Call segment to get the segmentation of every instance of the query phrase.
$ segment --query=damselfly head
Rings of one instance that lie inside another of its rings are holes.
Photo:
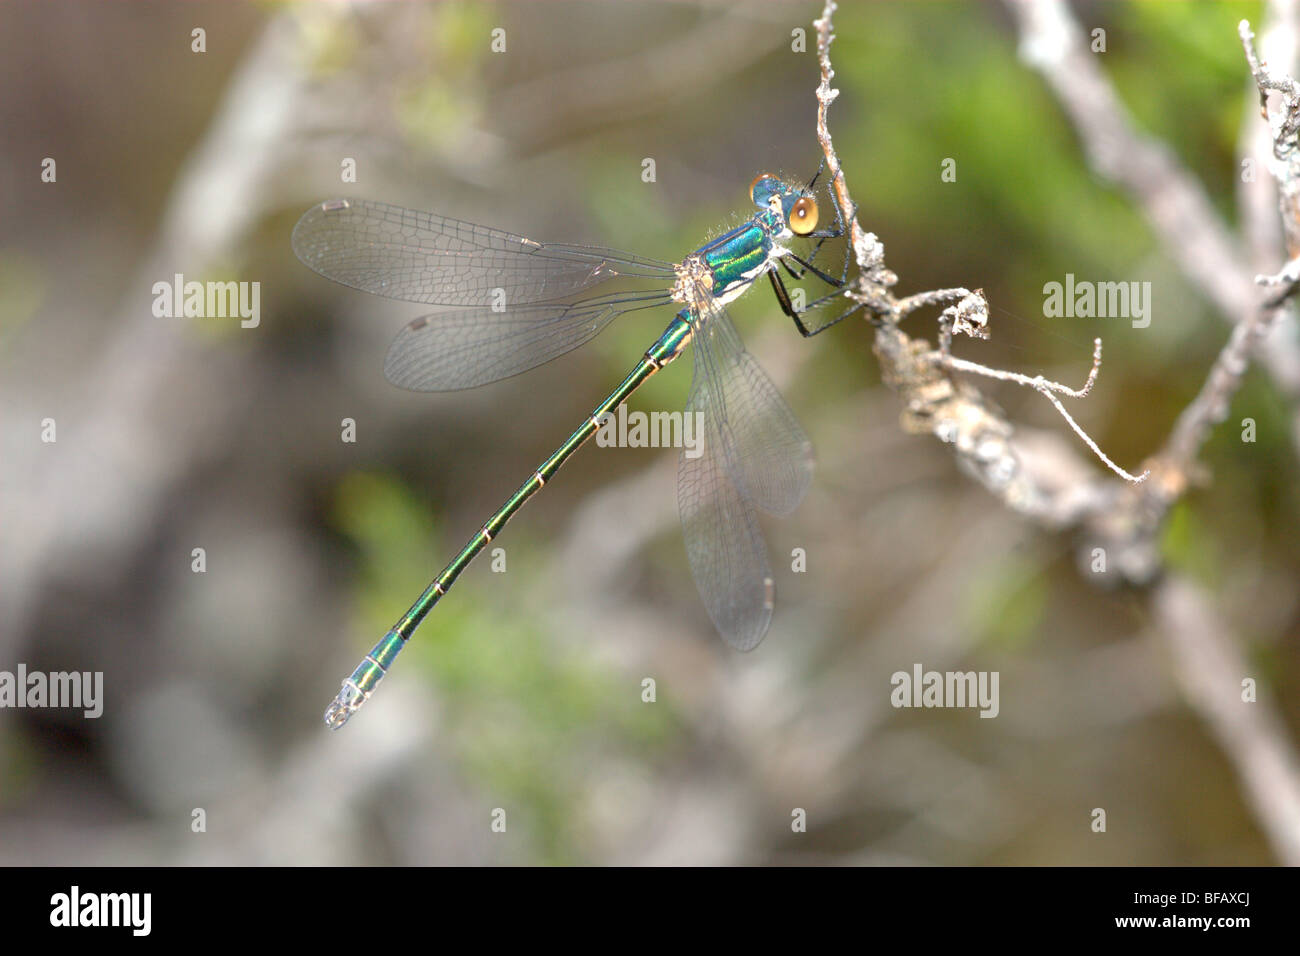
[[[751,197],[756,206],[779,213],[790,230],[796,235],[808,235],[816,228],[818,220],[818,210],[816,201],[809,188],[782,180],[772,174],[762,173],[754,179],[750,187]]]

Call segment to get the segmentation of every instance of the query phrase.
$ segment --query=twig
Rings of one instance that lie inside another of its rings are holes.
[[[1199,289],[1232,325],[1260,311],[1255,272],[1247,267],[1246,252],[1218,216],[1204,190],[1164,143],[1138,133],[1113,87],[1084,43],[1081,29],[1063,0],[1005,0],[1020,25],[1022,58],[1044,76],[1075,128],[1091,164],[1098,174],[1123,188],[1143,213],[1168,255],[1178,264],[1189,282]],[[1279,334],[1264,333],[1250,337],[1254,354],[1294,405],[1300,406],[1300,349],[1290,315],[1269,315],[1268,322]],[[1300,172],[1293,149],[1290,163],[1281,176],[1283,217],[1290,257],[1300,255]],[[1294,2],[1275,0],[1273,14],[1282,22],[1294,20]],[[1300,452],[1300,407],[1293,416],[1294,445]],[[1281,46],[1294,49],[1294,38]],[[1268,74],[1268,82],[1284,84]]]
[[[1279,92],[1282,96],[1285,106],[1284,114],[1278,117],[1272,128],[1275,158],[1287,162],[1297,149],[1297,137],[1300,133],[1300,83],[1285,74],[1274,74],[1258,59],[1253,46],[1254,35],[1247,20],[1242,19],[1238,26],[1238,32],[1248,64],[1259,91],[1261,114],[1265,119],[1269,119],[1267,107],[1267,92],[1271,90]]]
[[[1279,169],[1271,169],[1267,157],[1277,150],[1270,123],[1260,123],[1258,114],[1249,108],[1244,111],[1238,151],[1244,169],[1259,162],[1261,168],[1257,175],[1242,176],[1238,188],[1238,205],[1241,230],[1250,250],[1252,269],[1259,273],[1274,273],[1278,285],[1290,286],[1300,275],[1297,265],[1296,215],[1278,215],[1280,203],[1279,182],[1294,182],[1294,171],[1284,165]],[[1291,69],[1300,59],[1300,3],[1295,0],[1268,0],[1266,18],[1267,27],[1259,38],[1258,57],[1253,45],[1242,38],[1249,65],[1258,60]],[[1295,404],[1300,404],[1300,349],[1294,344],[1294,324],[1284,320],[1276,324],[1270,339],[1261,346],[1260,353],[1274,381]],[[1279,249],[1285,246],[1292,260],[1279,272],[1275,266]],[[1256,275],[1256,283],[1271,285],[1270,277]],[[1267,104],[1268,94],[1257,86],[1255,91]],[[1297,416],[1296,445],[1300,448],[1300,420]]]
[[[827,0],[822,17],[815,21],[821,77],[817,90],[817,137],[825,155],[835,197],[848,216],[851,242],[860,273],[851,297],[878,319],[876,351],[884,366],[886,380],[906,401],[905,423],[913,430],[928,431],[954,445],[963,465],[1013,508],[1035,514],[1054,510],[1048,505],[1057,491],[1029,486],[1010,439],[1014,429],[1001,413],[973,387],[957,385],[949,373],[957,370],[1034,388],[1047,398],[1075,432],[1109,469],[1132,483],[1141,482],[1147,475],[1133,476],[1110,460],[1052,393],[1082,398],[1093,387],[1100,361],[1100,341],[1095,345],[1093,369],[1083,389],[1077,390],[1061,384],[952,357],[949,350],[954,333],[988,338],[988,308],[982,292],[960,288],[926,291],[898,300],[890,291],[898,278],[885,267],[883,246],[875,235],[862,231],[828,127],[828,107],[839,94],[831,85],[834,73],[830,58],[835,0]],[[902,318],[921,308],[955,300],[960,300],[941,314],[938,351],[912,339],[897,329]]]
[[[1094,342],[1093,364],[1085,383],[1080,389],[1073,389],[1063,384],[1046,379],[1042,376],[1030,376],[1019,373],[996,369],[945,354],[941,348],[940,359],[945,366],[958,370],[971,372],[1002,381],[1009,381],[1047,393],[1054,392],[1077,398],[1085,397],[1091,390],[1095,382],[1100,368],[1102,347],[1102,340],[1098,337]]]
[[[1063,0],[1005,0],[1020,26],[1022,59],[1043,75],[1076,129],[1089,162],[1099,175],[1121,186],[1142,211],[1167,251],[1190,281],[1233,322],[1254,308],[1256,297],[1247,276],[1244,253],[1200,185],[1163,142],[1138,134],[1115,90],[1083,41],[1082,31]]]
[[[1238,389],[1257,344],[1266,337],[1276,317],[1282,313],[1280,309],[1258,310],[1255,315],[1234,327],[1227,342],[1214,363],[1198,395],[1180,414],[1159,457],[1169,466],[1187,474],[1194,468],[1196,456],[1215,426],[1226,418],[1232,397]]]
[[[1286,315],[1285,303],[1297,287],[1285,278],[1293,271],[1294,259],[1274,277],[1258,277],[1260,284],[1283,285],[1283,290],[1267,303],[1252,306],[1236,324],[1195,399],[1181,413],[1158,457],[1162,470],[1175,479],[1162,485],[1165,495],[1173,500],[1189,482],[1196,456],[1215,426],[1225,419],[1233,396],[1239,388],[1252,355],[1256,354],[1274,326]],[[1287,115],[1272,125],[1276,158],[1289,165],[1297,160],[1297,132],[1300,128],[1300,85],[1288,77],[1279,77],[1266,71],[1256,56],[1251,43],[1253,36],[1248,21],[1242,20],[1237,28],[1247,60],[1258,87],[1262,104],[1269,89],[1283,90],[1287,103]],[[1289,236],[1296,231],[1295,212],[1299,208],[1291,194],[1300,187],[1300,176],[1284,175],[1280,205]],[[1162,492],[1158,482],[1153,494]]]
[[[1091,391],[1100,370],[1102,351],[1102,339],[1094,339],[1093,365],[1083,386],[1078,390],[1042,377],[991,368],[982,364],[954,357],[949,353],[953,333],[965,334],[980,338],[987,338],[987,308],[981,293],[969,294],[961,303],[944,311],[941,321],[941,331],[935,360],[948,369],[976,374],[992,379],[1011,382],[1036,390],[1049,401],[1077,435],[1109,469],[1126,481],[1136,484],[1146,481],[1149,471],[1133,476],[1111,460],[1070,414],[1054,393],[1082,399]]]
[[[1257,273],[1275,273],[1283,280],[1276,286],[1284,295],[1295,289],[1291,279],[1300,251],[1300,176],[1295,163],[1270,163],[1268,157],[1276,150],[1270,123],[1261,123],[1255,110],[1243,109],[1243,121],[1238,152],[1243,164],[1259,162],[1260,174],[1243,178],[1237,189],[1241,228],[1250,248],[1252,269]],[[1300,334],[1293,312],[1289,311],[1275,319],[1271,330],[1255,353],[1293,410],[1291,430],[1292,445],[1300,452]],[[1300,0],[1267,0],[1264,27],[1259,38],[1259,59],[1275,68],[1294,71],[1300,60]],[[1279,272],[1276,267],[1278,250],[1284,247],[1291,259]],[[1279,296],[1273,295],[1268,305],[1276,304]]]
[[[1259,59],[1253,45],[1254,35],[1247,20],[1242,19],[1237,28],[1245,56],[1258,90],[1261,113],[1269,128],[1274,160],[1273,173],[1279,185],[1279,204],[1290,260],[1279,270],[1271,274],[1255,275],[1255,282],[1260,285],[1281,288],[1269,301],[1269,306],[1278,306],[1294,294],[1300,281],[1300,84],[1288,75],[1271,72]],[[1271,118],[1267,107],[1269,90],[1280,94],[1284,107],[1279,115]]]
[[[855,204],[851,201],[840,162],[833,146],[827,120],[829,106],[839,96],[839,90],[831,88],[830,83],[834,76],[829,54],[830,45],[833,40],[832,17],[838,5],[833,0],[828,0],[824,8],[822,17],[813,23],[818,37],[818,56],[821,78],[816,93],[818,102],[817,135],[827,161],[831,184],[841,208],[847,212],[850,218],[850,238],[860,265],[871,258],[871,250],[863,248],[867,236],[857,221]]]
[[[1043,74],[1074,124],[1094,169],[1127,190],[1191,281],[1198,284],[1235,326],[1195,400],[1183,411],[1152,465],[1162,479],[1147,486],[1147,500],[1129,502],[1132,508],[1148,512],[1146,519],[1128,523],[1134,534],[1155,535],[1164,511],[1190,485],[1196,456],[1215,425],[1223,420],[1251,356],[1258,354],[1271,329],[1284,317],[1277,306],[1294,288],[1288,267],[1274,277],[1283,293],[1261,306],[1238,245],[1218,218],[1200,186],[1176,160],[1164,144],[1136,133],[1115,91],[1083,43],[1081,29],[1062,0],[1006,0],[1020,24],[1022,57]],[[1288,144],[1274,147],[1278,157],[1296,158],[1295,133],[1300,126],[1300,85],[1266,72],[1250,48],[1249,25],[1243,20],[1238,30],[1262,98],[1266,89],[1279,89],[1291,97],[1286,116],[1277,123],[1278,135],[1289,137]],[[1285,358],[1264,356],[1278,381],[1291,393]],[[1283,213],[1287,219],[1288,204],[1284,196]]]
[[[1095,168],[1127,187],[1189,274],[1236,324],[1199,394],[1178,419],[1162,451],[1137,479],[1115,466],[1069,415],[1056,395],[1083,396],[1092,388],[1100,365],[1101,342],[1096,340],[1093,367],[1081,390],[955,358],[949,353],[953,334],[987,337],[987,310],[981,293],[944,289],[896,300],[888,290],[898,280],[884,268],[883,247],[875,236],[861,231],[826,124],[827,107],[837,94],[830,88],[833,0],[828,1],[816,25],[821,72],[817,134],[832,173],[836,195],[850,216],[854,252],[861,270],[855,297],[879,318],[875,346],[886,382],[898,390],[905,403],[904,425],[956,444],[960,463],[1013,508],[1057,525],[1076,522],[1114,548],[1114,563],[1123,580],[1152,585],[1161,566],[1155,538],[1168,508],[1188,486],[1195,459],[1214,424],[1222,420],[1253,353],[1283,311],[1279,304],[1259,306],[1235,245],[1197,184],[1159,143],[1136,136],[1099,68],[1079,50],[1077,26],[1060,0],[1008,0],[1021,22],[1024,54],[1042,70],[1074,118]],[[1280,719],[1267,703],[1231,705],[1223,681],[1245,672],[1238,652],[1213,617],[1213,609],[1182,583],[1167,579],[1155,589],[1155,599],[1185,690],[1234,763],[1248,798],[1281,860],[1300,862],[1300,776]],[[1011,442],[1012,425],[977,390],[952,380],[951,371],[969,372],[1033,388],[1045,396],[1101,460],[1130,484],[1084,480],[1050,489],[1042,472],[1028,477]],[[941,316],[938,350],[904,336],[896,325],[903,314],[959,298]],[[1278,135],[1295,137],[1300,126],[1290,113],[1277,127]],[[1300,104],[1300,88],[1269,76],[1284,89]],[[1288,266],[1278,281],[1290,290]],[[1155,471],[1160,479],[1134,487]],[[1281,150],[1290,159],[1300,150]]]
[[[1086,396],[1094,384],[1100,368],[1102,343],[1098,337],[1094,342],[1094,362],[1084,386],[1080,389],[1072,389],[1063,384],[1047,380],[1041,375],[1032,377],[1019,373],[996,369],[945,354],[941,348],[937,359],[947,368],[979,374],[989,378],[1011,382],[1035,389],[1050,402],[1078,436],[1109,469],[1126,481],[1136,484],[1144,482],[1151,472],[1145,469],[1140,475],[1134,476],[1113,462],[1070,414],[1053,392],[1079,398]]]
[[[1204,590],[1176,575],[1164,581],[1155,591],[1153,604],[1164,641],[1173,653],[1175,676],[1191,707],[1200,715],[1233,765],[1254,813],[1283,865],[1300,866],[1300,771],[1283,722],[1274,706],[1264,697],[1251,702],[1242,700],[1242,682],[1252,671]]]

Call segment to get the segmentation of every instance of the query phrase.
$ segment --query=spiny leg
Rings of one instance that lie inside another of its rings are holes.
[[[784,313],[791,318],[802,336],[806,338],[814,336],[837,324],[863,308],[863,303],[855,303],[834,319],[811,330],[802,322],[802,315],[832,300],[842,296],[849,290],[847,282],[838,282],[832,277],[827,276],[805,262],[796,258],[806,269],[810,269],[820,278],[835,287],[833,291],[807,304],[802,308],[795,308],[791,298],[778,271],[774,268],[769,270],[768,274],[776,297]]]
[[[818,335],[859,311],[865,307],[865,303],[855,303],[842,313],[830,321],[811,330],[807,329],[798,316],[793,317],[796,325],[802,336],[806,338]],[[841,291],[822,298],[809,305],[804,311],[815,307],[820,303],[844,293]]]
[[[810,260],[806,260],[791,252],[787,252],[782,259],[784,265],[786,259],[792,259],[804,267],[797,273],[787,265],[787,269],[797,279],[802,279],[807,272],[811,272],[818,278],[832,287],[843,288],[845,284],[845,275],[837,279],[815,267]]]

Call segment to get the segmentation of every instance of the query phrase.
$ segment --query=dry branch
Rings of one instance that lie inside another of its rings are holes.
[[[849,297],[863,305],[876,327],[875,349],[885,381],[901,395],[905,429],[931,433],[954,446],[959,464],[1014,510],[1057,528],[1078,525],[1086,548],[1104,545],[1121,580],[1150,588],[1156,615],[1174,659],[1176,679],[1235,767],[1247,799],[1280,860],[1300,865],[1300,770],[1278,714],[1268,701],[1244,703],[1236,693],[1248,667],[1202,589],[1175,575],[1164,575],[1156,539],[1169,508],[1192,485],[1197,455],[1214,426],[1222,421],[1249,365],[1285,313],[1299,273],[1296,244],[1288,243],[1292,260],[1275,275],[1256,280],[1282,293],[1263,303],[1246,271],[1239,243],[1220,222],[1203,190],[1163,144],[1136,134],[1106,78],[1079,40],[1081,32],[1060,0],[1008,0],[1021,25],[1023,56],[1044,74],[1075,123],[1094,169],[1125,187],[1192,280],[1236,323],[1199,393],[1178,418],[1166,442],[1137,479],[1115,466],[1065,411],[1056,395],[1083,397],[1092,388],[1100,363],[1100,339],[1087,382],[1081,390],[951,357],[953,335],[989,336],[987,306],[981,293],[958,289],[924,292],[898,300],[891,291],[899,278],[885,266],[883,244],[861,228],[829,130],[826,113],[839,92],[831,87],[834,0],[828,0],[816,26],[821,77],[818,89],[817,135],[830,169],[836,197],[850,217],[850,241],[860,271]],[[1026,467],[1010,421],[973,386],[950,373],[965,372],[1034,388],[1051,401],[1085,442],[1123,481],[1082,475],[1076,466],[1060,468],[1073,478],[1053,481],[1051,469]],[[1291,164],[1300,165],[1300,83],[1271,73],[1253,56],[1248,26],[1242,22],[1242,40],[1259,89],[1282,92],[1286,112],[1273,123],[1274,154],[1282,168],[1281,208],[1288,238],[1300,235],[1300,207],[1286,184],[1300,182]],[[941,316],[937,349],[902,332],[897,325],[909,312],[954,301]]]

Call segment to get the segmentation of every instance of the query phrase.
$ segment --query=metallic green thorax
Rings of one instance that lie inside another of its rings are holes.
[[[764,213],[751,219],[739,227],[725,233],[704,246],[697,253],[714,276],[714,285],[712,293],[715,297],[724,297],[728,291],[748,284],[765,268],[774,245],[772,215]]]

